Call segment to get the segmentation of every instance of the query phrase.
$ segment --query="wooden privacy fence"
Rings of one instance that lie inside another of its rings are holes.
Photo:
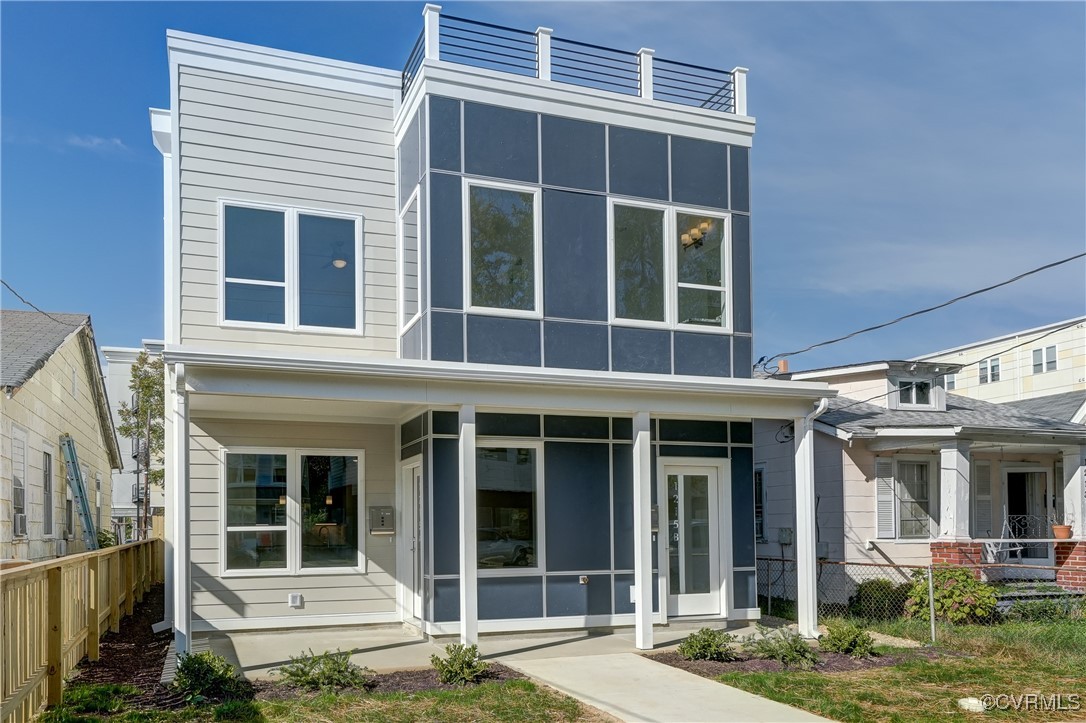
[[[164,581],[163,540],[152,539],[9,569],[0,573],[0,723],[20,723],[30,720],[44,704],[53,705],[60,702],[65,678],[86,655],[91,661],[98,660],[100,638],[107,631],[118,632],[121,618],[132,613],[135,604],[154,583]]]

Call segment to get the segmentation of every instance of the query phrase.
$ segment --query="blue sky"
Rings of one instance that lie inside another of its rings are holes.
[[[759,119],[752,159],[756,357],[794,349],[900,315],[1086,249],[1086,3],[601,3],[445,3],[445,12],[530,29],[546,24],[562,36],[629,50],[652,46],[660,57],[725,68],[749,66],[750,112]],[[164,29],[170,28],[399,69],[421,27],[421,3],[1,3],[0,8],[0,268],[3,278],[42,309],[91,312],[100,345],[131,345],[162,335],[161,164],[150,138],[147,107],[169,105]],[[931,315],[792,359],[793,369],[914,355],[1086,313],[1086,265],[1080,261]],[[4,291],[4,308],[26,308]]]

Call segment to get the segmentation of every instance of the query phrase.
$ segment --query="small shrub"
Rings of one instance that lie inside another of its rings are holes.
[[[796,632],[783,629],[774,631],[760,624],[756,626],[757,632],[745,638],[742,645],[744,651],[752,657],[779,661],[785,668],[797,668],[810,671],[819,660],[818,656],[805,639]]]
[[[220,701],[234,699],[242,699],[251,697],[250,687],[245,681],[238,677],[234,668],[226,659],[210,651],[179,655],[176,674],[173,685],[191,702],[200,702],[204,700]]]
[[[452,644],[445,647],[446,658],[436,655],[431,655],[431,663],[436,670],[441,683],[461,685],[478,682],[490,666],[480,659],[477,645],[466,646],[459,644]]]
[[[338,650],[334,653],[327,651],[317,655],[310,648],[309,655],[290,656],[290,662],[274,671],[290,684],[312,690],[332,690],[346,688],[364,688],[372,683],[372,671],[350,662],[350,653]]]
[[[909,595],[911,584],[906,582],[896,585],[888,579],[880,578],[863,581],[858,584],[855,592],[848,600],[848,614],[853,617],[882,621],[902,618],[905,614],[905,602]]]
[[[955,566],[935,566],[932,571],[936,620],[953,623],[983,622],[990,621],[995,615],[997,598],[992,586],[977,579],[969,568]],[[926,570],[915,570],[905,607],[906,617],[929,620],[929,600],[927,575]]]
[[[1080,600],[1065,598],[1056,599],[1048,598],[1047,599],[1021,600],[1013,602],[1006,615],[1008,619],[1020,622],[1053,622],[1081,617],[1083,613],[1083,605]]]
[[[856,624],[844,622],[829,623],[827,634],[820,639],[819,644],[822,650],[848,655],[854,658],[862,658],[871,657],[874,653],[874,641],[870,634]]]
[[[105,529],[99,529],[97,532],[97,540],[99,548],[106,548],[116,546],[117,542],[117,537],[113,532]]]
[[[735,660],[736,656],[730,645],[736,638],[722,630],[718,630],[706,627],[690,635],[679,644],[678,651],[681,656],[688,660],[697,660],[728,661]]]

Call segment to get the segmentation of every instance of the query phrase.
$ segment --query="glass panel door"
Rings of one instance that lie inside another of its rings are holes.
[[[668,568],[669,612],[679,615],[704,614],[716,614],[720,613],[719,594],[719,551],[717,475],[715,469],[681,468],[668,468],[666,477],[668,516]]]

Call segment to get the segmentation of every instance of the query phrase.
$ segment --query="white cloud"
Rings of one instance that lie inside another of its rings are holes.
[[[66,144],[72,147],[99,152],[129,151],[128,147],[118,138],[114,137],[108,138],[92,135],[82,135],[70,134],[66,140]]]

